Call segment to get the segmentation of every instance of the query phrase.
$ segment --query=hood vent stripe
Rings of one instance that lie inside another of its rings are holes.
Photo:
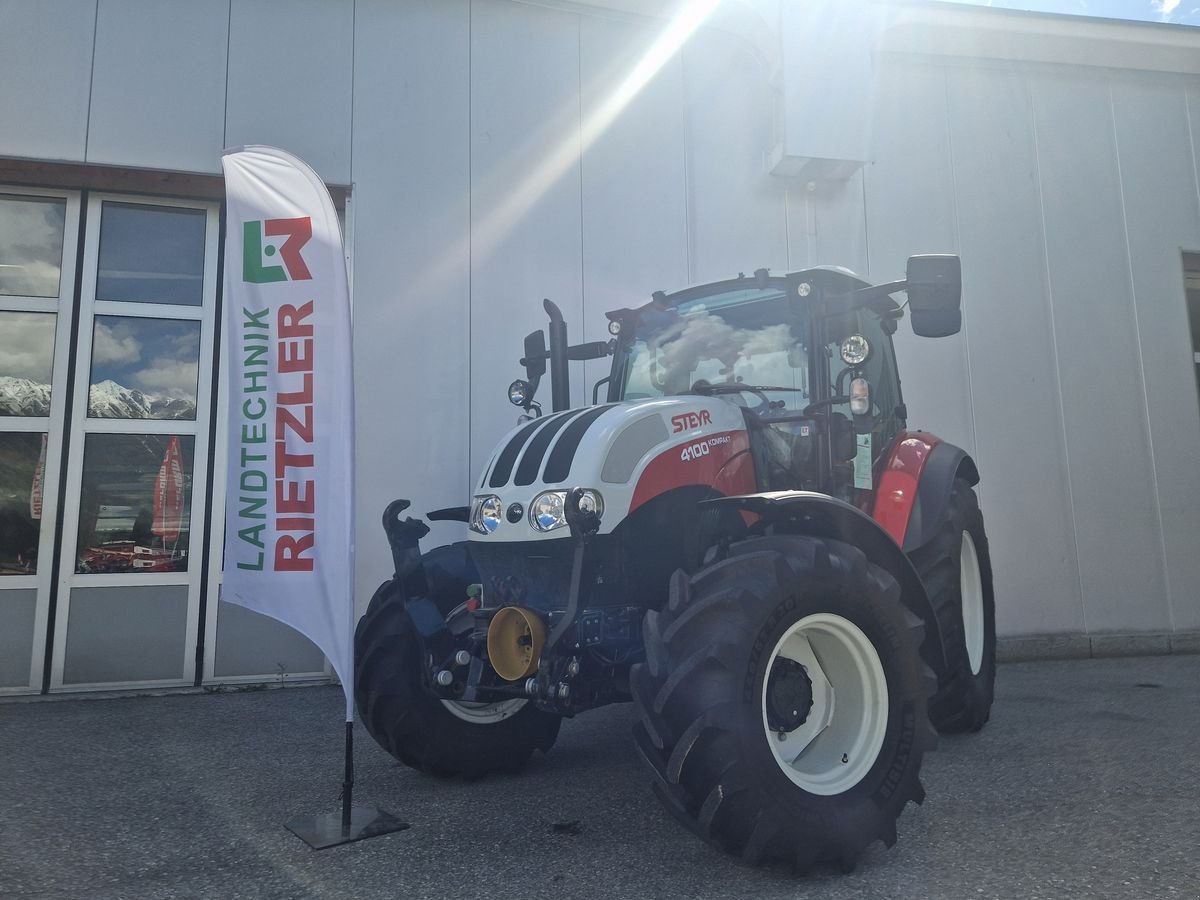
[[[590,410],[570,423],[550,454],[543,477],[544,482],[555,484],[565,481],[569,474],[577,450],[586,432],[601,415],[613,408],[617,404],[608,404]]]
[[[533,437],[521,458],[513,483],[519,486],[531,485],[536,480],[547,450],[554,438],[563,427],[583,414],[583,411],[575,411],[569,415],[558,418],[539,431]]]
[[[513,436],[498,457],[488,482],[491,487],[496,488],[504,486],[507,482],[521,450],[534,431],[559,417],[555,416],[547,419],[539,418],[528,424]]]

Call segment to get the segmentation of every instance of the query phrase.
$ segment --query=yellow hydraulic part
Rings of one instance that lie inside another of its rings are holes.
[[[515,681],[533,674],[536,670],[545,638],[545,629],[540,617],[533,611],[519,607],[511,606],[500,609],[492,618],[487,635],[487,653],[493,669],[505,680]]]

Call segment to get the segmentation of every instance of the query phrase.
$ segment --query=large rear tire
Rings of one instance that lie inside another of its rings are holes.
[[[432,694],[422,682],[420,644],[404,603],[405,597],[396,581],[385,582],[377,591],[355,631],[355,699],[361,721],[381,747],[408,766],[433,775],[477,778],[492,773],[521,771],[535,750],[548,752],[557,737],[562,718],[542,712],[520,698],[491,704],[470,704],[445,701]],[[422,558],[439,609],[448,617],[464,602],[466,587],[472,579],[464,545],[454,544],[431,551]]]
[[[911,555],[937,616],[945,647],[946,664],[933,666],[939,682],[938,692],[930,703],[930,719],[941,733],[977,732],[988,722],[993,700],[995,672],[995,606],[990,555],[983,519],[975,492],[965,480],[956,478],[945,518],[935,538]]]
[[[678,571],[672,579],[668,606],[643,620],[647,662],[633,668],[630,681],[641,720],[635,727],[635,742],[653,774],[655,792],[671,812],[706,841],[753,864],[771,858],[791,862],[799,872],[826,862],[849,870],[872,841],[896,842],[896,820],[907,802],[924,800],[918,774],[924,752],[937,742],[926,716],[926,698],[933,688],[933,676],[920,660],[921,620],[903,607],[896,580],[849,544],[804,536],[754,538],[734,545],[727,557],[690,577]]]

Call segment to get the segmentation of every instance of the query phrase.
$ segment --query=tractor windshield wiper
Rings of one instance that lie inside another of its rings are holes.
[[[781,391],[785,392],[808,393],[804,388],[748,384],[740,382],[725,382],[714,384],[702,379],[694,383],[689,390],[689,393],[708,395],[721,393]]]

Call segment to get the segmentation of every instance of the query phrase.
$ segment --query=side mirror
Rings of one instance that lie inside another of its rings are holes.
[[[546,360],[548,356],[544,331],[539,330],[527,335],[524,340],[524,357],[519,361],[525,368],[527,379],[513,381],[509,387],[509,400],[515,405],[521,406],[528,412],[535,404],[534,399],[541,377],[546,371]]]
[[[835,412],[830,416],[829,429],[829,437],[831,448],[831,455],[835,461],[848,462],[854,459],[858,451],[856,432],[853,423],[844,414]]]
[[[540,329],[524,337],[524,357],[521,361],[525,368],[528,382],[535,385],[546,372],[546,361],[548,353],[544,331]]]
[[[914,333],[924,337],[943,337],[958,333],[961,328],[961,264],[958,256],[947,254],[924,254],[909,257],[907,265],[906,291],[908,298],[911,321]]]

